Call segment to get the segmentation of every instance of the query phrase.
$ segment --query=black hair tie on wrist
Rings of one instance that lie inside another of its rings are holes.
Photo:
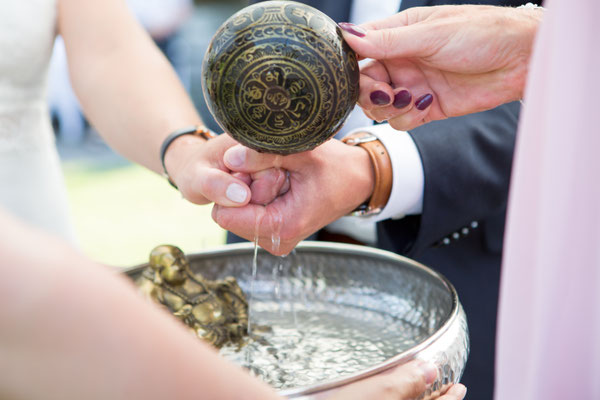
[[[160,151],[160,158],[163,169],[163,175],[167,180],[171,186],[172,186],[176,189],[178,189],[174,183],[169,176],[165,164],[165,160],[164,160],[166,152],[170,145],[178,138],[185,135],[192,135],[201,137],[207,140],[209,140],[217,136],[216,134],[205,128],[201,126],[193,126],[180,129],[172,133],[166,137],[161,146]]]

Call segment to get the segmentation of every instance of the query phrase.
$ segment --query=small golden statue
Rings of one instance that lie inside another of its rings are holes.
[[[234,343],[241,344],[243,338],[247,335],[248,315],[248,304],[244,295],[235,278],[229,277],[222,280],[210,281],[192,272],[183,252],[177,247],[169,245],[161,245],[154,248],[150,254],[149,267],[144,271],[137,283],[143,295],[167,307],[175,316],[181,320],[199,337],[219,348],[228,343]]]

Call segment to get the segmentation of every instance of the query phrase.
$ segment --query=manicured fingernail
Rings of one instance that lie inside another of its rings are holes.
[[[419,362],[419,367],[422,371],[423,373],[428,387],[434,383],[437,378],[438,371],[437,367],[433,364],[428,362],[421,362],[420,364]]]
[[[430,106],[433,101],[433,97],[431,94],[427,94],[418,98],[415,103],[415,107],[419,110],[423,110]]]
[[[394,97],[394,101],[393,103],[394,107],[400,109],[405,107],[409,105],[412,99],[412,96],[409,91],[405,90],[401,90],[401,91],[397,93]]]
[[[226,191],[226,195],[228,199],[236,203],[242,203],[246,200],[247,196],[247,192],[245,188],[240,185],[236,183],[232,183],[227,187]]]
[[[361,27],[351,23],[345,22],[341,22],[338,24],[341,29],[349,33],[362,38],[366,36],[367,31],[362,28]]]
[[[377,91],[373,91],[370,95],[370,99],[373,104],[378,105],[385,105],[390,103],[390,98],[388,94],[380,90],[375,90]]]
[[[233,167],[238,167],[242,166],[245,162],[246,158],[246,149],[241,146],[235,146],[226,151],[224,155],[224,159],[226,163]]]

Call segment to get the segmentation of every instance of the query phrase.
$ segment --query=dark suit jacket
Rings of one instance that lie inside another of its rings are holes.
[[[502,248],[509,182],[519,110],[519,103],[511,103],[486,112],[427,124],[410,132],[420,153],[423,164],[425,181],[422,214],[398,220],[389,220],[378,224],[378,245],[417,260],[435,269],[447,277],[455,286],[466,313],[470,329],[471,351],[462,381],[468,388],[468,399],[493,399],[495,339]],[[403,0],[401,7],[458,3],[473,3],[515,6],[526,3],[518,1],[479,1],[467,2]]]
[[[389,220],[378,224],[378,246],[411,257],[437,270],[449,279],[456,288],[468,318],[471,342],[471,352],[462,381],[468,388],[468,398],[482,400],[493,399],[494,357],[497,304],[503,235],[511,167],[519,110],[519,103],[511,103],[486,112],[431,123],[409,132],[417,146],[423,163],[425,181],[422,214],[397,220]],[[337,22],[349,21],[352,0],[306,0],[301,1],[326,13]],[[417,6],[467,3],[512,6],[517,6],[527,2],[514,0],[445,1],[402,0],[401,9]]]

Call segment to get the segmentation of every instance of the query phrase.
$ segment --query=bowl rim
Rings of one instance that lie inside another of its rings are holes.
[[[367,246],[332,242],[303,241],[296,246],[295,250],[300,253],[309,251],[314,252],[341,253],[345,255],[368,255],[381,260],[400,262],[425,273],[440,281],[449,290],[452,301],[452,306],[447,319],[441,326],[426,339],[409,349],[370,367],[357,372],[314,384],[295,388],[278,390],[279,395],[290,398],[310,395],[341,387],[351,383],[377,374],[414,359],[416,355],[432,345],[451,327],[459,316],[459,302],[458,295],[454,287],[448,279],[438,272],[416,261],[392,252]],[[214,256],[247,254],[255,252],[255,246],[253,242],[229,244],[185,255],[190,260],[210,258]],[[147,262],[132,267],[124,268],[121,273],[128,275],[137,273],[147,266]],[[258,252],[267,252],[259,247]]]

